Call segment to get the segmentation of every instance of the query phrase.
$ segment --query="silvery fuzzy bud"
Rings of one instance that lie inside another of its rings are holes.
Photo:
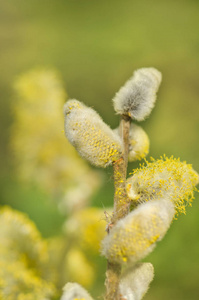
[[[120,158],[122,154],[122,144],[120,139],[111,129],[108,125],[104,123],[100,116],[93,109],[88,107],[82,103],[76,100],[68,100],[64,106],[65,126],[65,134],[69,141],[76,149],[82,157],[86,159],[92,164],[99,167],[105,167],[109,165]]]
[[[148,117],[152,110],[154,106],[156,99],[156,94],[162,79],[162,76],[160,72],[154,68],[142,68],[135,71],[133,75],[125,84],[116,94],[113,100],[114,108],[117,113],[127,115],[136,120],[141,121]]]
[[[80,285],[76,283],[71,283],[69,282],[64,286],[63,291],[64,291],[62,296],[60,300],[71,300],[78,299],[93,300],[93,299],[85,289]]]
[[[154,248],[156,244],[156,242],[161,240],[164,236],[169,228],[175,214],[175,210],[172,202],[166,199],[159,199],[154,201],[148,202],[140,205],[133,211],[125,217],[117,222],[116,224],[110,232],[104,239],[102,242],[102,253],[110,262],[117,263],[121,264],[125,262],[130,262],[135,263],[147,256]]]
[[[122,295],[122,299],[129,300],[141,300],[146,293],[149,287],[149,285],[153,279],[154,275],[154,269],[152,264],[150,263],[139,263],[131,267],[126,269],[124,273],[122,274],[119,287],[121,295]]]
[[[143,159],[148,154],[149,150],[149,144],[150,144],[148,136],[141,126],[135,125],[137,124],[132,123],[130,127],[129,134],[129,146],[128,161],[131,162]],[[114,130],[114,132],[116,132],[119,136],[120,132],[120,128],[119,127]]]

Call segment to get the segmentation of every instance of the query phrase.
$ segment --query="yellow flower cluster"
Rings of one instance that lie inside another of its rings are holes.
[[[57,283],[63,285],[69,281],[75,282],[89,288],[98,278],[98,270],[99,266],[95,259],[99,254],[100,243],[106,234],[105,227],[106,229],[106,223],[103,210],[100,208],[91,207],[89,208],[85,208],[77,211],[70,216],[65,223],[64,230],[65,235],[58,237],[49,239],[48,244],[51,265],[56,272]]]
[[[173,205],[173,203],[167,200],[157,200],[142,204],[136,209],[119,221],[116,224],[110,232],[104,239],[102,242],[102,254],[106,256],[110,262],[116,262],[120,264],[125,262],[130,263],[128,262],[134,263],[142,259],[147,255],[154,249],[156,242],[161,240],[166,233],[170,225],[174,215],[175,211]]]
[[[191,203],[194,198],[194,190],[196,190],[195,186],[199,181],[199,177],[196,171],[193,170],[191,165],[186,163],[172,157],[168,158],[165,156],[157,160],[152,160],[152,162],[146,162],[141,168],[134,170],[133,174],[134,175],[127,180],[127,192],[130,199],[135,203],[141,203],[155,199],[160,198],[165,198],[169,199],[174,203],[176,211],[181,213],[185,213],[185,209],[187,204],[191,205]]]
[[[88,250],[94,254],[98,254],[100,247],[100,243],[106,234],[105,227],[106,229],[106,223],[103,214],[104,214],[103,210],[95,207],[89,207],[91,208],[86,208],[75,213],[71,218],[66,221],[65,226],[65,230],[67,235],[72,237],[77,240],[80,247],[84,250]]]
[[[96,279],[97,275],[96,269],[97,269],[96,259],[95,255],[89,255],[94,253],[87,250],[89,249],[84,250],[80,247],[79,242],[76,238],[76,236],[66,235],[67,236],[62,235],[62,236],[50,238],[48,241],[48,247],[50,259],[50,266],[53,270],[54,276],[53,280],[58,286],[62,286],[69,281],[76,282],[86,287],[90,287]]]
[[[63,111],[63,105],[67,98],[60,76],[55,71],[42,69],[37,69],[28,72],[18,78],[15,84],[16,100],[13,104],[14,122],[11,131],[11,147],[14,155],[17,171],[16,169],[17,176],[29,182],[36,181],[39,186],[49,192],[61,195],[63,203],[61,207],[66,210],[67,208],[68,197],[73,193],[76,193],[76,188],[82,188],[82,192],[79,192],[80,198],[75,194],[75,207],[81,206],[81,202],[86,202],[93,192],[99,185],[100,178],[97,173],[90,169],[88,165],[79,157],[74,149],[65,138],[63,128],[64,123],[62,111]],[[86,184],[86,193],[84,193]],[[70,190],[69,195],[66,193]]]
[[[99,167],[105,167],[109,165],[120,158],[122,153],[122,144],[120,140],[119,136],[114,133],[107,124],[105,124],[99,115],[93,109],[86,106],[82,103],[76,100],[70,100],[64,105],[65,125],[65,132],[66,136],[70,142],[76,149],[82,157],[89,161],[92,164]]]
[[[84,253],[80,248],[76,246],[76,248],[74,248],[70,249],[67,253],[64,261],[63,262],[65,265],[65,282],[70,281],[76,282],[84,286],[85,287],[90,287],[93,282],[96,276],[94,267],[84,254]]]
[[[22,300],[46,299],[51,298],[56,292],[54,285],[50,282],[52,279],[50,270],[48,265],[49,259],[46,244],[42,239],[34,224],[24,215],[7,207],[0,208],[0,229],[1,227],[0,242],[1,246],[0,251],[0,299],[5,300],[9,300],[18,299]]]

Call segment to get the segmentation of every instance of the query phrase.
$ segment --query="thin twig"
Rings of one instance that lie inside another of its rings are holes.
[[[129,202],[128,197],[126,191],[126,179],[128,159],[129,140],[130,118],[127,116],[122,116],[120,127],[123,143],[123,154],[121,158],[113,163],[114,181],[115,190],[114,197],[114,211],[113,216],[111,220],[111,224],[113,227],[115,223],[126,215],[128,214],[129,208]],[[117,300],[121,299],[119,292],[119,283],[121,271],[121,265],[116,263],[112,263],[108,260],[107,264],[106,279],[105,283],[106,287],[106,293],[105,300]]]
[[[124,155],[125,167],[126,172],[127,170],[128,161],[129,145],[129,132],[131,123],[131,119],[130,117],[126,115],[122,115],[121,121],[120,124],[120,130],[122,134],[123,145],[124,149]],[[126,173],[125,176],[126,178]]]

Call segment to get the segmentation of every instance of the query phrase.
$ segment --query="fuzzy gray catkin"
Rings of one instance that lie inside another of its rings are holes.
[[[169,228],[174,216],[175,212],[173,203],[166,199],[160,199],[149,202],[140,205],[133,211],[125,217],[117,222],[117,223],[110,232],[104,239],[102,242],[102,253],[110,262],[122,264],[126,262],[136,263],[137,262],[145,257],[154,249],[156,242],[161,240],[164,236]]]
[[[150,263],[139,263],[131,267],[126,269],[122,275],[120,281],[119,289],[122,296],[122,299],[129,300],[141,300],[146,293],[149,287],[149,285],[153,279],[154,275],[154,269],[152,264]]]
[[[73,283],[69,282],[64,286],[63,290],[63,294],[60,300],[73,300],[77,299],[82,300],[80,299],[89,300],[93,300],[93,299],[89,294],[82,286],[77,283]]]
[[[135,71],[133,75],[117,93],[113,99],[114,108],[117,113],[127,115],[136,120],[141,121],[145,119],[151,112],[154,106],[156,99],[156,94],[162,79],[162,76],[160,72],[154,68],[142,68]]]
[[[141,126],[135,125],[137,124],[132,123],[130,127],[129,134],[129,146],[128,161],[131,162],[143,159],[148,154],[149,150],[149,144],[150,144],[148,136]],[[119,127],[113,130],[121,137],[120,130],[120,129]]]
[[[100,116],[93,109],[88,107],[79,101],[75,100],[68,100],[64,106],[65,126],[65,134],[69,141],[76,149],[82,157],[89,161],[92,164],[99,167],[105,167],[109,165],[120,158],[122,154],[122,144],[120,139],[118,135],[114,133],[108,125],[104,123]]]

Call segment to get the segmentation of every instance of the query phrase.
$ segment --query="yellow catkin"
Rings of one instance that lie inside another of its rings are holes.
[[[75,100],[70,100],[64,105],[65,127],[65,132],[66,136],[70,142],[76,149],[82,157],[89,161],[92,164],[99,167],[105,167],[109,165],[120,158],[122,153],[122,145],[120,139],[101,118],[93,109],[86,106],[79,101]]]
[[[95,271],[92,265],[87,259],[81,250],[77,248],[72,248],[67,254],[65,260],[63,263],[65,266],[65,270],[66,278],[65,283],[69,280],[75,282],[77,282],[85,287],[90,287],[93,282],[95,278]]]
[[[55,199],[59,202],[59,206],[63,212],[74,210],[80,208],[88,203],[90,198],[99,186],[101,179],[98,173],[89,167],[88,164],[81,159],[74,148],[66,139],[64,135],[63,116],[63,106],[67,97],[61,77],[57,71],[50,69],[37,68],[20,75],[16,80],[14,84],[15,100],[12,107],[13,111],[13,123],[10,133],[10,145],[15,165],[16,176],[26,183],[36,182],[37,185],[48,193],[55,195],[61,195]]]
[[[163,199],[141,204],[139,207],[117,223],[110,232],[105,238],[102,242],[102,254],[106,256],[108,260],[115,263],[116,262],[120,264],[128,262],[132,262],[134,263],[142,259],[151,252],[156,244],[156,242],[161,240],[164,236],[168,229],[173,218],[175,212],[174,208],[173,203],[165,199],[164,201]]]
[[[16,255],[22,255],[22,254],[26,256],[27,263],[32,265],[32,267],[41,268],[47,263],[48,259],[48,255],[46,242],[42,238],[35,225],[32,221],[30,221],[26,215],[20,212],[16,211],[12,209],[7,206],[0,208],[0,227],[2,228],[0,238],[2,245],[7,248],[13,248]]]
[[[129,198],[131,198],[134,203],[141,203],[155,199],[165,197],[173,202],[175,206],[176,211],[180,213],[185,213],[186,207],[187,204],[191,205],[194,198],[194,190],[196,190],[195,185],[199,184],[198,183],[199,177],[196,171],[194,171],[191,165],[172,157],[168,158],[164,154],[164,156],[157,160],[151,159],[151,162],[147,162],[133,172],[133,176],[130,177],[127,181],[127,191]]]
[[[53,297],[56,291],[55,287],[51,281],[52,280],[51,273],[51,269],[49,265],[49,258],[47,250],[47,245],[40,235],[35,226],[25,215],[9,208],[10,207],[4,207],[0,209],[0,229],[1,227],[0,242],[1,246],[0,251],[0,277],[2,280],[0,283],[0,299],[4,300],[13,299],[27,299],[31,300],[38,299],[45,299]]]
[[[104,211],[101,209],[93,207],[89,207],[81,210],[76,213],[70,218],[66,222],[64,227],[68,236],[70,236],[77,241],[81,248],[92,253],[97,254],[99,253],[101,239],[102,240],[106,234],[105,230],[106,226],[106,223],[104,219]]]

